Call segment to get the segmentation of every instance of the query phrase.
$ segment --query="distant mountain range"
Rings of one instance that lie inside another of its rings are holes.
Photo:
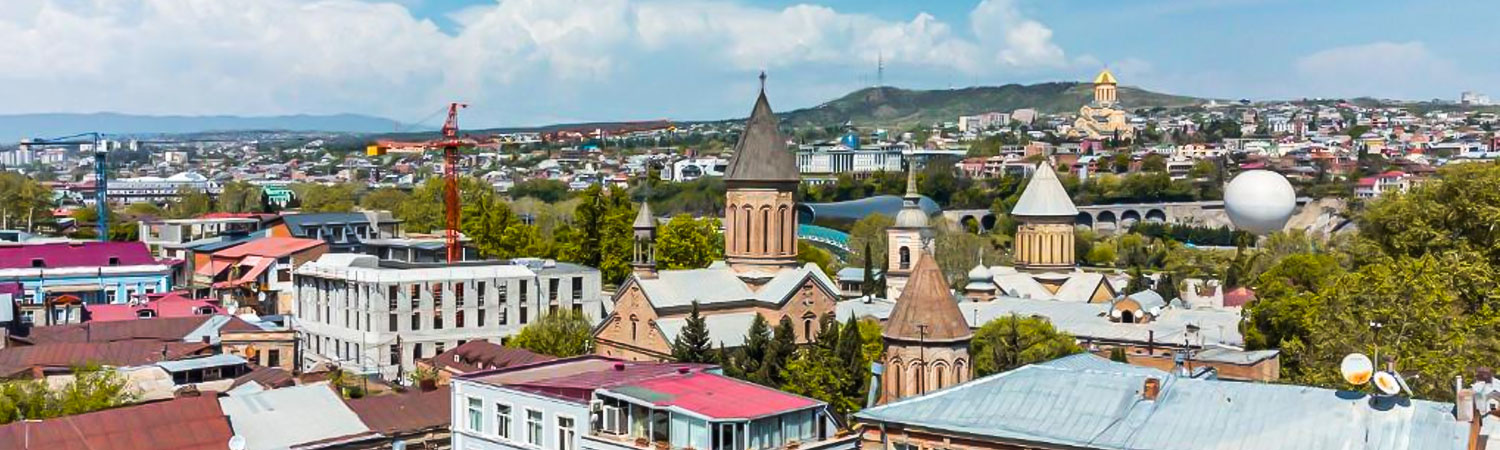
[[[365,133],[382,133],[398,129],[402,126],[394,120],[355,114],[262,116],[258,117],[228,116],[157,116],[110,113],[76,114],[66,113],[0,115],[0,143],[13,143],[25,138],[46,138],[95,131],[107,134],[132,135],[181,134],[216,131],[274,130],[281,131],[315,131]]]
[[[915,90],[890,87],[862,89],[814,107],[779,112],[784,124],[794,127],[828,127],[850,122],[858,126],[908,127],[912,125],[956,120],[957,116],[996,111],[1007,112],[1023,108],[1031,108],[1043,113],[1071,112],[1092,100],[1092,85],[1084,83],[1053,82],[1028,85],[1013,84],[997,86],[933,90]],[[45,138],[90,131],[121,135],[155,135],[186,134],[221,131],[275,131],[369,133],[395,138],[432,137],[436,132],[427,130],[392,133],[403,125],[388,119],[355,114],[245,117],[241,116],[154,116],[111,113],[77,114],[40,114],[0,115],[0,143],[14,143],[23,138]],[[1205,104],[1208,99],[1157,93],[1123,85],[1117,92],[1121,102],[1126,108],[1178,107]],[[536,127],[507,127],[464,131],[470,133],[532,131],[584,128],[618,128],[632,123],[603,121],[587,124],[561,124]],[[730,119],[719,121],[678,121],[682,123],[703,123],[737,121],[744,119]]]
[[[1006,112],[1024,108],[1031,108],[1043,113],[1077,112],[1078,108],[1092,101],[1093,86],[1085,83],[1054,82],[1029,85],[1012,84],[1000,86],[937,90],[912,90],[889,87],[862,89],[818,106],[779,113],[784,123],[794,127],[815,126],[830,126],[851,122],[857,126],[900,126],[956,120],[958,116],[995,111]],[[1125,108],[1179,107],[1206,104],[1208,99],[1158,93],[1121,85],[1118,89],[1119,100]]]

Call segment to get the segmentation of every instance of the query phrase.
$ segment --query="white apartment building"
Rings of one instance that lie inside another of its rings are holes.
[[[481,339],[499,342],[547,313],[567,309],[583,312],[594,323],[608,312],[602,298],[599,270],[577,265],[540,260],[498,261],[477,261],[454,263],[409,263],[380,260],[374,256],[358,254],[328,254],[298,268],[294,279],[297,305],[296,328],[301,332],[304,367],[321,362],[330,362],[350,370],[396,381],[415,367],[415,361],[431,357],[469,341]]]

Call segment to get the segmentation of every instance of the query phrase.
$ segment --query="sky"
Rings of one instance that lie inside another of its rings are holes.
[[[1407,99],[1456,98],[1467,89],[1500,96],[1500,63],[1490,31],[1497,16],[1492,0],[1395,1],[1353,0],[687,0],[0,0],[0,114],[107,111],[138,114],[243,115],[360,113],[434,126],[442,119],[427,119],[452,100],[471,104],[459,120],[465,129],[603,120],[716,119],[746,116],[752,104],[762,69],[768,73],[767,93],[778,111],[813,106],[877,82],[877,61],[884,61],[886,86],[929,89],[1051,81],[1089,81],[1101,68],[1111,68],[1123,84],[1169,93],[1231,99],[1371,96]]]

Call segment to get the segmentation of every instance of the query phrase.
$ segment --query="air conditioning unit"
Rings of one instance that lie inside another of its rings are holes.
[[[622,435],[626,433],[626,418],[624,412],[621,408],[607,406],[603,408],[603,418],[601,426],[601,431],[611,434]]]
[[[589,411],[594,412],[599,412],[603,406],[603,401],[598,399],[589,401]]]

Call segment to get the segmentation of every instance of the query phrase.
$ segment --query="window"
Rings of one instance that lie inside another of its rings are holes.
[[[413,345],[412,358],[414,362],[418,361],[418,360],[422,359],[422,345],[419,343]]]
[[[508,405],[496,403],[496,435],[507,440],[511,438],[511,407]]]
[[[503,304],[499,310],[499,325],[508,325],[508,310]]]
[[[485,305],[486,295],[486,283],[483,281],[476,281],[476,301],[477,305],[482,307]]]
[[[420,314],[414,311],[411,315],[411,321],[410,319],[411,324],[410,331],[420,331]]]
[[[527,415],[526,442],[532,445],[538,446],[542,446],[543,426],[543,414],[541,411],[531,410],[526,411]]]
[[[434,317],[433,322],[433,330],[439,330],[443,329],[443,315],[441,309],[434,309],[433,314]]]
[[[266,367],[280,367],[280,356],[279,349],[270,349],[266,351]]]
[[[120,264],[120,259],[121,258],[112,256],[108,258],[107,264],[110,266],[119,266]]]
[[[420,308],[421,288],[420,284],[408,284],[409,297],[412,309]]]
[[[476,326],[482,329],[485,325],[486,319],[486,310],[482,309],[478,309],[478,314],[476,318]]]
[[[583,277],[574,277],[572,280],[572,289],[571,298],[576,303],[582,301],[583,295]]]
[[[455,328],[463,328],[465,325],[465,316],[463,310],[459,310],[455,312]]]
[[[560,282],[560,279],[556,278],[548,279],[549,296],[548,294],[549,301],[556,302],[558,298],[558,294]]]
[[[574,428],[574,421],[571,417],[558,416],[556,420],[557,438],[556,447],[560,450],[575,450],[576,446],[574,445],[576,432]]]
[[[463,282],[457,282],[453,284],[453,288],[455,296],[455,306],[460,307],[464,306],[465,302],[465,286]]]
[[[393,312],[388,316],[388,332],[398,332],[398,315]]]
[[[508,301],[508,283],[501,282],[497,283],[498,295],[498,301],[504,306]]]
[[[481,399],[471,397],[467,399],[468,427],[469,431],[482,432],[482,423],[483,407]]]
[[[393,311],[398,308],[397,304],[398,300],[398,289],[397,285],[393,284],[388,287],[387,297],[389,304],[389,309]]]
[[[904,246],[899,249],[899,265],[900,269],[905,270],[910,268],[911,262],[911,252],[909,247]]]
[[[400,365],[401,361],[400,347],[396,345],[390,345],[389,348],[389,365]]]
[[[31,261],[31,268],[42,268],[46,267],[45,260],[38,258],[33,258]]]
[[[445,351],[445,346],[443,342],[437,342],[439,343],[435,343],[435,347],[434,352],[435,355],[439,355]]]

